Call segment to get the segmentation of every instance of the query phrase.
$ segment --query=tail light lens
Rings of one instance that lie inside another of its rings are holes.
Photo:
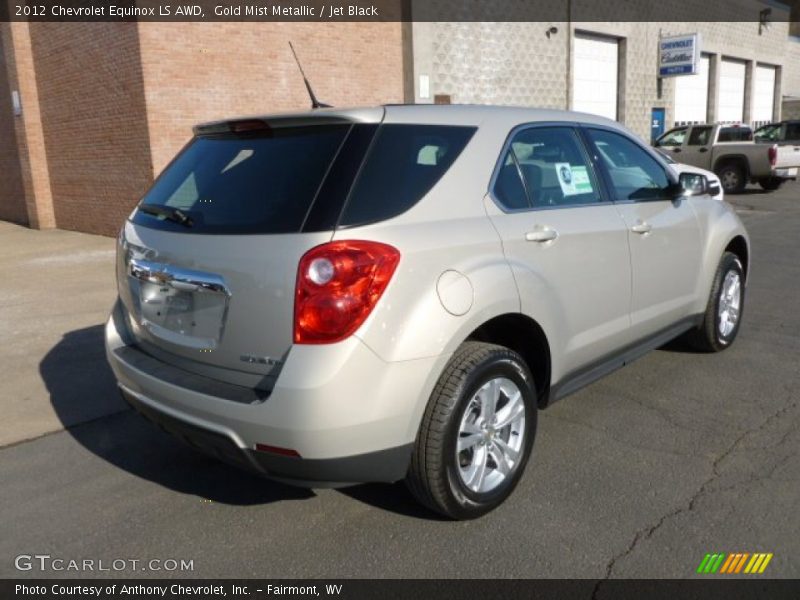
[[[300,344],[320,344],[338,342],[350,336],[367,318],[383,293],[392,277],[400,258],[400,252],[392,246],[370,241],[336,241],[313,248],[302,257],[299,264],[295,294],[294,342]]]
[[[777,145],[774,145],[769,148],[768,153],[769,161],[771,166],[774,167],[777,161],[777,156],[778,150]]]

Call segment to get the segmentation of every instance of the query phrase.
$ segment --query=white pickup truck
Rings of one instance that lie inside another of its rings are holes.
[[[719,124],[715,125],[701,124],[673,128],[657,139],[655,146],[670,153],[677,162],[695,166],[716,173],[726,194],[742,192],[748,182],[757,183],[766,190],[776,190],[787,179],[796,179],[800,165],[800,155],[778,145],[756,144],[753,140],[753,132],[749,127]]]

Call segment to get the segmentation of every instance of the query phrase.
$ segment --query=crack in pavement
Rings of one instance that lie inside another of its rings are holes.
[[[96,417],[67,426],[27,438],[11,442],[0,446],[0,451],[15,447],[24,444],[36,441],[49,436],[60,433],[69,431],[107,419],[134,411],[131,407],[126,407],[114,412]]]
[[[712,473],[691,497],[686,505],[678,507],[661,516],[655,524],[637,531],[627,548],[622,552],[612,557],[606,566],[606,573],[595,585],[591,598],[595,599],[604,581],[610,579],[617,562],[632,554],[639,543],[652,537],[653,534],[669,520],[681,514],[693,511],[697,503],[709,490],[710,485],[722,476],[719,471],[719,467],[722,462],[738,449],[745,439],[760,432],[773,422],[800,405],[800,401],[795,401],[784,406],[770,415],[757,427],[746,430],[735,439],[712,463]]]

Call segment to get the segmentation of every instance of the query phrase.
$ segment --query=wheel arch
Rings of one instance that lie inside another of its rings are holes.
[[[750,254],[747,240],[741,235],[737,235],[729,241],[725,247],[724,252],[730,252],[736,255],[742,263],[745,278],[745,282],[747,282],[749,275]]]
[[[743,170],[745,178],[748,180],[750,179],[750,171],[748,159],[744,154],[735,154],[731,155],[726,155],[717,159],[714,164],[712,171],[719,176],[719,171],[725,166],[729,164],[733,164],[741,166]]]
[[[550,344],[544,331],[540,324],[529,316],[519,313],[505,313],[494,317],[486,321],[471,332],[464,341],[478,341],[496,344],[507,347],[521,355],[530,370],[533,376],[537,391],[537,398],[539,406],[543,408],[548,404],[551,378],[551,357]]]

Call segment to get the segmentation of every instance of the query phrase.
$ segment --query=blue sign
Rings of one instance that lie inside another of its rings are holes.
[[[664,77],[695,74],[697,70],[697,65],[700,55],[700,44],[699,33],[659,38],[659,77]]]

